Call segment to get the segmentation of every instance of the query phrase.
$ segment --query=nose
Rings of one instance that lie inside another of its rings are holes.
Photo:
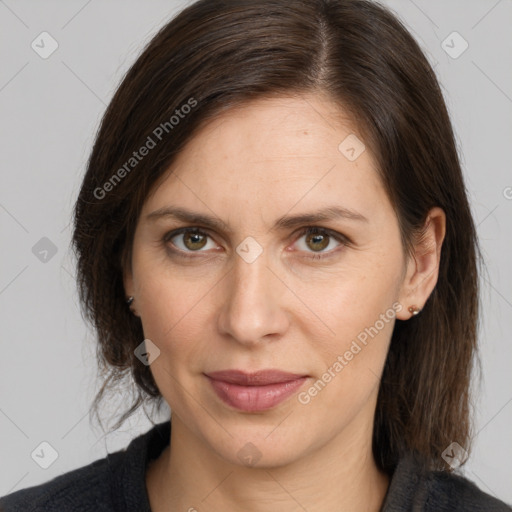
[[[249,263],[235,253],[235,261],[231,270],[226,278],[222,289],[221,306],[218,318],[219,331],[223,335],[228,335],[239,343],[248,346],[256,345],[265,340],[269,341],[279,339],[287,330],[289,323],[289,313],[284,302],[287,294],[286,287],[281,280],[276,277],[276,270],[270,270],[265,251],[255,260]]]

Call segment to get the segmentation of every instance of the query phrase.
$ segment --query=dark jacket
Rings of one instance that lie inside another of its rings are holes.
[[[170,421],[156,425],[146,433],[136,438],[124,449],[111,454],[88,465],[61,475],[46,483],[14,492],[0,499],[0,512],[151,512],[145,485],[145,471],[150,460],[157,458],[170,441]],[[381,512],[450,512],[454,511],[475,512],[511,512],[512,508],[478,489],[473,483],[463,477],[443,472],[420,473],[412,460],[408,458],[400,461],[393,474]]]

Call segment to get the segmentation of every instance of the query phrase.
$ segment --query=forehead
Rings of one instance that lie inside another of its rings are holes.
[[[162,178],[150,199],[146,209],[177,201],[184,206],[193,206],[202,203],[213,210],[213,205],[241,209],[273,208],[276,212],[289,209],[299,202],[305,207],[313,206],[320,200],[331,204],[337,202],[346,208],[365,209],[368,214],[383,198],[384,191],[377,174],[373,158],[348,117],[340,107],[322,97],[310,95],[298,97],[264,98],[226,111],[197,130],[172,165],[169,173]],[[346,153],[347,147],[355,151]]]
[[[322,96],[304,95],[289,97],[263,98],[250,102],[224,112],[201,127],[187,144],[184,156],[208,157],[222,160],[239,156],[250,157],[250,162],[254,162],[289,159],[320,158],[337,160],[340,155],[338,147],[340,140],[356,131],[351,120],[342,109]]]

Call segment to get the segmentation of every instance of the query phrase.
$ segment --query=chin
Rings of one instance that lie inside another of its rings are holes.
[[[211,444],[211,447],[219,456],[229,463],[234,465],[248,468],[269,469],[285,466],[295,461],[303,455],[304,445],[304,440],[295,439],[284,431],[282,436],[276,436],[272,440],[270,437],[274,436],[275,432],[269,437],[269,433],[276,427],[269,428],[265,427],[260,433],[256,433],[253,428],[252,434],[237,435],[233,432],[234,436],[224,439],[220,445]]]

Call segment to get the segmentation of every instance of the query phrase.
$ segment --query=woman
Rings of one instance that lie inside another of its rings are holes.
[[[156,35],[127,74],[105,113],[76,205],[74,239],[83,307],[96,329],[107,378],[94,406],[127,373],[131,373],[140,393],[118,425],[144,402],[168,403],[173,416],[133,441],[128,448],[42,485],[19,491],[1,499],[2,510],[115,510],[344,511],[503,511],[512,509],[451,471],[465,461],[469,448],[469,386],[477,333],[479,250],[449,118],[435,75],[413,38],[393,15],[377,4],[362,0],[242,1],[202,0],[185,9]]]

